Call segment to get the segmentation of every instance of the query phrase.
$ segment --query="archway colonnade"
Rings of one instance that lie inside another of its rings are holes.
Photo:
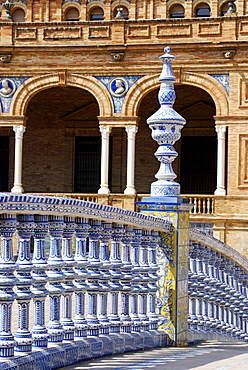
[[[129,88],[124,98],[121,112],[116,113],[113,101],[110,93],[102,83],[94,77],[63,72],[58,72],[29,78],[18,88],[13,97],[9,113],[2,113],[0,119],[0,126],[13,126],[15,133],[15,152],[14,175],[14,185],[10,191],[21,194],[24,190],[22,186],[22,156],[23,158],[22,150],[24,135],[26,128],[26,113],[28,105],[33,96],[44,90],[55,87],[75,87],[86,90],[94,96],[99,106],[99,114],[98,118],[102,144],[101,147],[101,182],[98,194],[110,194],[108,181],[109,173],[109,139],[111,131],[114,127],[124,127],[127,135],[127,173],[126,186],[124,194],[134,195],[136,192],[134,180],[135,178],[135,140],[139,121],[138,112],[142,99],[150,92],[160,86],[157,75],[150,75],[142,77]],[[198,87],[206,91],[212,98],[216,107],[215,126],[217,134],[218,149],[217,152],[217,185],[215,195],[226,195],[225,182],[225,137],[227,125],[224,118],[228,116],[228,97],[225,88],[213,77],[209,75],[185,72],[177,73],[176,70],[177,83]]]

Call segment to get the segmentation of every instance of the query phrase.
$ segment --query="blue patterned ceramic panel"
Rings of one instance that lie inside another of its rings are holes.
[[[210,76],[212,76],[214,78],[224,87],[228,94],[229,94],[229,74],[210,74]]]
[[[13,97],[16,91],[26,80],[30,78],[31,77],[9,77],[4,76],[0,77],[0,98],[2,110],[2,113],[8,113],[10,112],[10,108]]]
[[[116,77],[110,76],[95,76],[95,78],[99,80],[107,88],[110,93],[111,94],[114,105],[114,113],[121,113],[122,111],[123,104],[125,97],[131,86],[135,84],[139,79],[143,77],[144,76],[137,75],[139,76],[114,76]]]

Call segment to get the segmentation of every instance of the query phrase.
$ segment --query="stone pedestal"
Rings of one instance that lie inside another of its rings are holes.
[[[189,212],[192,206],[186,203],[186,200],[179,197],[145,197],[142,201],[137,203],[142,213],[159,217],[164,218],[171,223],[171,229],[169,233],[161,234],[157,249],[157,262],[160,268],[159,272],[160,276],[157,300],[157,308],[161,317],[159,329],[164,329],[168,334],[173,345],[178,346],[184,346],[188,344],[188,283],[189,229]]]

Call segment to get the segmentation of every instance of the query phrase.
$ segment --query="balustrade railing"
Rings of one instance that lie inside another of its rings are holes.
[[[187,198],[190,204],[193,204],[193,207],[190,213],[192,216],[197,215],[211,216],[211,215],[215,214],[215,199],[214,195],[182,195],[183,198]],[[39,195],[47,196],[51,195],[56,196],[61,196],[69,198],[73,198],[86,201],[99,202],[106,204],[112,205],[111,203],[114,201],[119,201],[128,197],[124,194],[117,194],[103,195],[93,194],[71,193],[65,193],[55,194],[44,193]],[[149,196],[148,194],[138,195],[133,196],[134,200],[134,205],[136,201],[142,201],[142,198]],[[133,210],[135,207],[133,205]]]
[[[165,220],[95,203],[66,198],[0,193],[0,223],[1,245],[0,272],[0,358],[11,358],[17,354],[30,353],[33,348],[44,349],[49,345],[62,343],[84,338],[104,336],[114,333],[126,333],[156,330],[158,326],[158,317],[155,310],[156,280],[156,248],[160,231],[169,231],[169,225]],[[18,257],[14,260],[12,240],[14,233],[18,233]],[[12,333],[12,323],[17,318],[18,323],[17,331]],[[13,312],[14,300],[18,306],[17,314]],[[49,311],[49,320],[47,323],[45,313]],[[46,248],[48,234],[50,247]],[[32,300],[33,313],[29,311]]]
[[[189,287],[189,332],[198,333],[202,339],[203,333],[220,335],[248,341],[248,260],[242,256],[236,251],[210,236],[195,230],[191,230],[190,234]]]

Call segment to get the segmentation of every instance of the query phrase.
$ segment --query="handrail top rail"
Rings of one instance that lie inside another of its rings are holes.
[[[191,228],[190,230],[189,239],[196,242],[200,243],[205,246],[230,259],[237,265],[238,265],[242,268],[248,273],[248,260],[243,256],[236,250],[230,247],[223,242],[217,239],[212,236],[206,234],[201,231],[194,228],[193,229]]]
[[[170,223],[164,219],[115,207],[103,204],[80,200],[72,198],[49,196],[45,196],[29,194],[19,194],[9,193],[0,193],[0,214],[4,214],[8,213],[15,214],[47,214],[57,216],[78,217],[85,218],[100,219],[109,222],[119,223],[131,225],[134,227],[141,227],[147,229],[158,231],[169,231],[170,227]]]

